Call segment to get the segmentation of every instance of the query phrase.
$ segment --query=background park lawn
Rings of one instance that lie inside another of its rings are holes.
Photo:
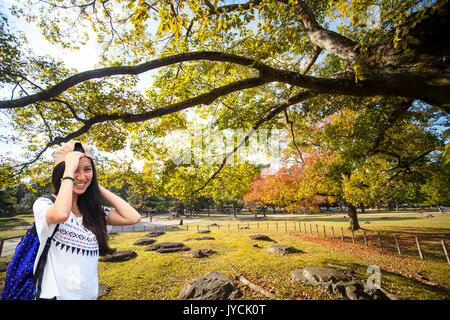
[[[219,271],[234,279],[235,272],[282,299],[296,300],[337,299],[337,298],[308,286],[291,283],[290,272],[296,269],[311,266],[326,266],[351,270],[362,279],[367,279],[371,274],[367,273],[367,267],[376,265],[381,268],[381,288],[391,293],[411,299],[450,299],[450,290],[449,266],[442,251],[440,255],[429,251],[425,239],[449,239],[450,216],[446,214],[435,214],[430,218],[425,218],[423,213],[415,214],[368,214],[360,215],[360,222],[369,238],[368,247],[363,243],[360,231],[356,232],[353,244],[350,232],[346,229],[349,221],[341,214],[316,217],[301,216],[281,218],[269,217],[262,220],[247,219],[243,220],[235,219],[210,221],[184,225],[176,231],[170,227],[163,236],[156,238],[157,242],[182,242],[192,250],[209,248],[219,252],[207,258],[197,259],[189,256],[188,251],[162,254],[152,251],[145,251],[148,246],[137,246],[132,243],[144,237],[147,232],[129,232],[110,235],[110,245],[118,250],[135,250],[138,255],[135,259],[117,263],[99,262],[99,282],[112,288],[110,293],[101,299],[176,299],[181,289],[194,279],[201,277],[210,271]],[[421,239],[425,260],[420,260],[417,251],[402,248],[402,255],[398,254],[392,244],[388,245],[388,235],[393,232],[401,237],[416,235]],[[264,234],[281,244],[291,245],[303,251],[303,253],[280,255],[265,251],[273,242],[251,240],[249,235]],[[239,299],[268,299],[261,294],[251,290],[238,281],[234,280],[244,295]],[[371,242],[369,234],[379,232],[383,235],[384,249],[380,250],[375,242]],[[189,238],[203,237],[197,231],[207,229],[211,231],[208,235],[215,240],[198,240],[184,241]],[[5,276],[5,271],[0,276],[0,287],[2,287]],[[331,239],[331,225],[335,231],[335,239]],[[341,226],[346,240],[341,242]],[[1,257],[1,261],[7,261],[10,257]],[[327,231],[323,234],[323,225]]]

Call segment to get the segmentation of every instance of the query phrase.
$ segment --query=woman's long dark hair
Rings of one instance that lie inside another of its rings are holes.
[[[78,196],[77,203],[79,208],[83,215],[83,226],[93,232],[96,236],[99,247],[99,255],[111,254],[111,253],[115,252],[115,249],[110,248],[107,241],[108,237],[106,226],[105,214],[103,208],[102,199],[98,184],[97,175],[93,161],[90,157],[91,167],[92,165],[93,174],[92,181],[84,193]],[[56,195],[58,195],[61,184],[61,179],[63,176],[65,169],[65,162],[58,163],[53,170],[52,181],[53,190]]]

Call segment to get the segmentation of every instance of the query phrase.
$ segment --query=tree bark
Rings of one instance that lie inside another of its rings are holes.
[[[350,222],[349,230],[356,230],[360,229],[359,223],[358,221],[356,207],[350,203],[348,203],[348,214]]]

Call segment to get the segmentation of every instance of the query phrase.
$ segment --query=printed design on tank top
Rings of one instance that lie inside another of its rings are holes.
[[[98,243],[95,235],[91,231],[87,229],[71,215],[67,221],[60,224],[59,228],[52,240],[56,248],[62,251],[73,254],[87,256],[98,256],[99,250]]]

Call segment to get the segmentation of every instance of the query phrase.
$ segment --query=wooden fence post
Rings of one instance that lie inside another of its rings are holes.
[[[332,239],[333,241],[335,237],[334,233],[334,229],[333,226],[331,226],[332,234]]]
[[[352,229],[351,228],[352,239],[352,243],[355,244],[354,234],[354,230]]]
[[[450,261],[448,253],[446,247],[444,240],[441,240],[441,242],[446,258],[449,265],[450,265]],[[1,254],[1,249],[0,252]]]
[[[344,236],[343,229],[341,226],[341,241],[344,242]]]
[[[287,222],[285,220],[285,232],[287,232]]]
[[[323,227],[324,238],[326,238],[326,233],[325,224]]]
[[[397,236],[395,234],[394,237],[397,249],[399,255],[401,255],[401,252]]]
[[[0,258],[2,253],[2,252],[4,244],[4,241],[6,240],[2,239],[0,243]]]
[[[316,226],[316,235],[319,236],[318,227],[317,223]]]
[[[415,237],[415,239],[416,243],[420,258],[422,260],[424,259],[423,256],[420,245],[419,241],[417,237]]]
[[[304,223],[304,232],[306,235],[307,232],[306,223]]]

